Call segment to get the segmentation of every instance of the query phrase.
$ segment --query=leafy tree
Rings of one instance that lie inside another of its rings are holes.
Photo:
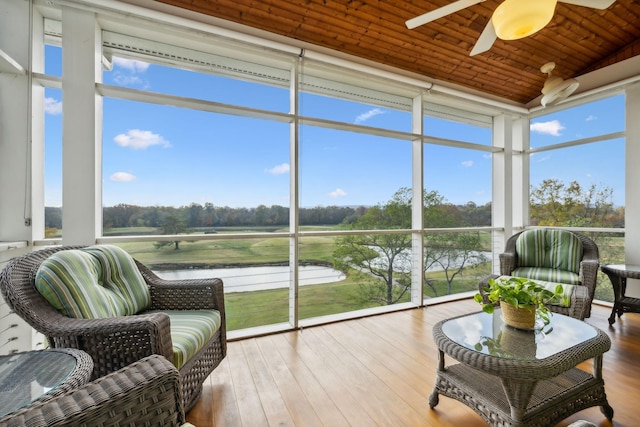
[[[428,277],[428,272],[435,270],[443,272],[446,283],[446,295],[452,294],[454,281],[463,275],[465,268],[486,262],[486,256],[480,251],[481,245],[480,232],[437,232],[427,233],[424,238],[424,271],[425,285],[432,291],[434,296],[440,295],[435,280]],[[445,202],[444,198],[435,191],[424,193],[424,215],[426,228],[446,228],[470,226],[464,211],[456,206]],[[468,204],[465,206],[475,208],[475,204]]]
[[[361,287],[360,295],[363,300],[372,301],[382,304],[393,304],[401,300],[410,291],[411,254],[412,236],[408,233],[401,234],[374,234],[345,236],[337,239],[334,254],[336,268],[346,271],[350,268],[356,271]],[[451,294],[453,281],[462,275],[465,268],[470,265],[485,262],[486,258],[479,250],[481,244],[479,232],[433,232],[426,235],[424,239],[425,251],[424,267],[426,271],[434,269],[444,272],[447,285],[447,293]],[[390,229],[411,229],[412,193],[407,187],[397,191],[389,202],[369,208],[363,215],[354,220],[346,219],[344,223],[345,228],[363,230]],[[453,205],[444,203],[444,198],[436,191],[424,192],[423,203],[425,228],[443,228],[464,226],[464,220],[459,210]],[[427,279],[425,284],[437,295],[438,293],[435,282]]]
[[[490,202],[480,206],[471,201],[466,204],[457,207],[461,213],[464,223],[470,226],[491,226],[492,203]]]
[[[149,227],[159,227],[162,222],[162,208],[155,206],[149,207],[144,209],[142,214],[140,218],[140,222],[145,225]]]
[[[183,234],[187,232],[187,228],[184,221],[176,215],[168,215],[165,219],[161,227],[162,234],[167,235],[174,235]],[[179,250],[179,239],[174,241],[162,241],[154,243],[154,246],[158,249],[173,244],[174,246],[174,250]]]
[[[214,205],[210,202],[206,202],[204,206],[204,218],[202,226],[209,227],[213,226],[216,224],[217,220],[216,210]]]
[[[104,208],[103,211],[103,224],[104,228],[121,228],[134,226],[131,219],[135,216],[139,215],[142,209],[141,207],[133,205],[123,204],[119,204],[112,207]]]
[[[610,226],[612,217],[615,213],[612,200],[613,190],[609,187],[599,188],[594,184],[587,188],[583,188],[578,182],[573,181],[568,185],[557,179],[544,179],[538,187],[532,187],[530,197],[530,221],[532,225],[551,226],[598,227]]]
[[[595,185],[585,188],[578,183],[574,181],[567,185],[556,179],[546,179],[537,187],[532,187],[530,198],[530,221],[532,225],[549,226],[597,227],[610,228],[615,227],[624,228],[624,207],[614,208],[612,200],[613,190],[608,187],[599,188]],[[608,263],[624,262],[624,245],[620,244],[621,237],[613,233],[585,233],[599,246],[601,262]],[[611,301],[613,297],[610,284],[604,275],[599,275],[596,287],[595,298]]]
[[[336,268],[346,271],[350,268],[355,269],[360,278],[362,299],[388,305],[393,304],[401,300],[410,289],[410,283],[407,279],[405,274],[400,273],[396,278],[396,270],[403,264],[410,262],[408,258],[411,246],[411,234],[382,234],[350,235],[337,238],[337,245],[334,254]],[[370,208],[353,223],[346,224],[344,228],[365,230],[386,229],[406,229],[411,228],[411,193],[409,189],[402,189],[395,193],[391,200],[384,205],[378,205]]]
[[[472,265],[478,265],[487,261],[487,257],[480,251],[481,245],[481,241],[480,232],[475,232],[445,232],[429,233],[425,238],[425,261],[424,265],[425,271],[425,285],[429,287],[433,292],[434,296],[438,296],[438,290],[433,280],[427,278],[426,273],[432,269],[436,269],[444,273],[447,287],[446,295],[452,294],[452,287],[455,279],[462,276],[466,268]]]
[[[59,207],[45,207],[45,227],[61,229],[62,227],[62,209]]]
[[[55,238],[58,234],[58,229],[54,227],[45,227],[45,238]]]
[[[203,207],[199,204],[195,203],[191,203],[186,209],[187,213],[187,223],[188,227],[199,227],[202,223],[202,219],[204,215],[204,211]]]

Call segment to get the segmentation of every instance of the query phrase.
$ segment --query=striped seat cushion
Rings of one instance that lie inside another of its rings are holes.
[[[60,312],[68,317],[79,318],[101,318],[130,315],[146,308],[150,303],[150,294],[148,288],[133,259],[121,248],[106,245],[85,248],[77,250],[67,250],[54,253],[42,262],[36,274],[35,285],[40,294]]]
[[[526,230],[516,239],[517,267],[532,267],[561,270],[578,274],[580,269],[580,264],[583,254],[583,246],[581,240],[572,233],[564,230],[537,229],[533,230]],[[554,278],[549,278],[543,280],[557,280]]]
[[[221,323],[221,318],[220,313],[216,310],[185,310],[183,311],[161,311],[169,316],[171,325],[171,337],[173,346],[174,364],[178,370],[188,361],[213,337],[220,327]]]
[[[570,271],[539,267],[520,267],[513,270],[511,274],[516,277],[522,277],[539,280],[563,283],[575,285],[580,284],[580,278],[579,274]]]

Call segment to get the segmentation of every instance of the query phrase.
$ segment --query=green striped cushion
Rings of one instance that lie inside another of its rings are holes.
[[[36,273],[35,284],[39,292],[60,312],[68,317],[81,318],[100,318],[131,315],[145,309],[150,303],[150,295],[148,287],[130,255],[120,248],[108,245],[101,245],[75,250],[68,250],[54,253],[43,262]]]
[[[60,312],[68,317],[79,318],[102,318],[125,315],[126,310],[122,300],[111,290],[100,286],[101,267],[93,256],[80,250],[68,250],[55,253],[42,262],[36,274],[35,285],[40,294]]]
[[[518,257],[518,267],[541,267],[579,273],[580,264],[583,254],[583,245],[579,238],[570,232],[562,230],[536,229],[534,230],[526,230],[519,236],[516,242],[516,250]]]
[[[562,270],[548,268],[534,267],[520,267],[513,270],[511,274],[516,277],[522,277],[539,280],[577,285],[581,283],[580,280],[579,274],[573,272]]]
[[[221,318],[220,313],[216,310],[187,310],[183,311],[161,311],[169,315],[171,326],[171,335],[173,347],[174,359],[174,365],[179,369],[188,361],[213,337],[220,327],[221,323]]]
[[[135,314],[147,308],[150,304],[150,291],[145,281],[137,267],[132,257],[120,247],[109,245],[99,245],[82,249],[86,252],[94,256],[99,263],[102,269],[102,286],[113,291],[122,299],[126,308],[125,316]]]

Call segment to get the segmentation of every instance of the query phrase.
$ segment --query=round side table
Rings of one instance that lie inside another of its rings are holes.
[[[640,279],[640,266],[627,264],[610,264],[601,266],[601,270],[608,276],[612,284],[614,293],[614,304],[611,315],[608,320],[610,325],[614,324],[616,313],[619,319],[624,312],[633,312],[640,313],[640,299],[626,296],[627,278]]]
[[[46,400],[65,393],[89,381],[93,370],[93,361],[87,353],[74,349],[48,349],[16,353],[0,356],[0,418],[5,416],[35,401]]]

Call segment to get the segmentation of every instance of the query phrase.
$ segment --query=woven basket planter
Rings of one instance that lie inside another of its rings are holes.
[[[500,301],[500,305],[502,313],[503,321],[510,326],[521,329],[533,329],[535,325],[536,315],[536,307],[534,306],[523,308],[516,307],[503,301]]]

